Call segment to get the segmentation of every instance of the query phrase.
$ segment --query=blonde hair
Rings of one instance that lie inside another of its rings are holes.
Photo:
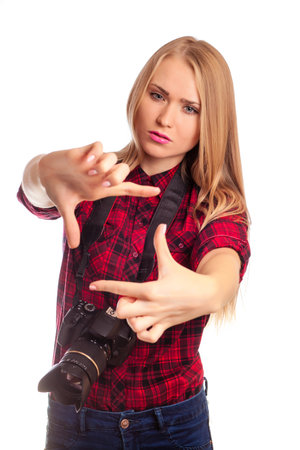
[[[118,153],[119,159],[131,165],[140,162],[141,150],[135,131],[135,120],[137,111],[150,82],[156,70],[163,59],[169,56],[180,56],[193,68],[201,103],[199,144],[186,155],[182,165],[182,170],[185,175],[189,172],[193,180],[199,187],[199,193],[197,202],[194,206],[194,216],[197,221],[197,213],[202,213],[203,221],[198,223],[200,231],[210,222],[221,217],[239,215],[237,220],[241,220],[248,226],[250,221],[245,198],[239,147],[233,83],[229,68],[223,56],[211,45],[204,41],[187,36],[176,39],[166,44],[153,54],[141,71],[136,80],[130,93],[127,105],[127,115],[132,134],[132,141],[122,150]],[[232,316],[235,308],[236,299],[227,304],[221,312],[221,316]]]

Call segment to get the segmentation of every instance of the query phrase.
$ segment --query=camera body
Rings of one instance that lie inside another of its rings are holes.
[[[108,366],[112,367],[120,365],[124,362],[130,353],[136,341],[136,335],[130,328],[125,320],[118,319],[114,309],[110,307],[99,310],[93,304],[80,301],[67,312],[64,318],[58,334],[58,342],[60,346],[70,346],[62,358],[40,381],[37,389],[41,392],[52,392],[56,400],[64,404],[74,404],[77,411],[81,409],[89,393],[91,386]]]
[[[105,310],[99,310],[92,304],[79,300],[78,304],[69,309],[63,320],[58,337],[58,343],[62,346],[71,346],[81,337],[87,340],[95,340],[100,346],[104,347],[107,354],[107,366],[116,366],[122,364],[128,356],[135,341],[135,335],[128,326],[125,320],[118,319],[114,309],[109,307]]]
[[[78,339],[84,332],[88,327],[89,323],[93,320],[97,311],[95,306],[90,303],[86,303],[81,300],[80,299],[78,304],[69,309],[64,318],[59,331],[58,340],[59,345],[64,346],[70,345]]]

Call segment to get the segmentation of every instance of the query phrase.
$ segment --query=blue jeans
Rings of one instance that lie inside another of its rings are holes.
[[[61,449],[83,450],[106,449],[112,450],[167,449],[212,450],[213,446],[209,427],[207,402],[205,393],[203,388],[196,396],[174,405],[155,408],[139,412],[132,410],[121,412],[112,412],[100,411],[84,408],[77,414],[73,406],[68,406],[49,400],[47,436],[46,441],[46,449],[56,450]]]

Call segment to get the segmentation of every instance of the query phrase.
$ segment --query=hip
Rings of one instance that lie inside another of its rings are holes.
[[[93,449],[125,449],[129,450],[159,448],[169,449],[174,448],[208,450],[213,449],[209,424],[209,415],[207,401],[203,387],[198,394],[184,401],[171,405],[159,407],[137,412],[133,410],[118,412],[101,411],[84,408],[77,414],[73,406],[68,406],[49,400],[48,416],[49,418],[47,436],[47,449],[71,448],[77,450],[86,448]]]

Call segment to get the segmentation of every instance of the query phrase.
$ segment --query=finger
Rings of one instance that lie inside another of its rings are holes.
[[[159,276],[165,275],[171,265],[169,264],[175,262],[169,250],[165,234],[166,232],[166,224],[160,224],[157,228],[154,235],[154,245],[157,257],[157,260]]]
[[[90,162],[94,160],[97,160],[103,153],[103,147],[101,142],[97,141],[88,145],[73,149],[72,150],[81,160],[83,162]]]
[[[117,161],[117,155],[111,152],[109,153],[103,153],[102,147],[102,143],[95,143],[100,145],[98,146],[92,146],[92,147],[87,154],[85,161],[87,165],[86,169],[88,169],[88,175],[94,175],[98,174],[105,175],[109,171],[110,171]]]
[[[117,157],[114,153],[116,159],[113,166],[109,167],[109,172],[105,177],[105,181],[109,182],[112,186],[121,184],[129,174],[130,170],[129,166],[125,163],[115,164],[117,160]]]
[[[150,301],[142,300],[130,297],[121,297],[118,302],[116,310],[117,317],[121,319],[126,319],[135,317],[140,316],[148,315],[152,312],[153,308],[149,302]]]
[[[117,304],[116,309],[116,314],[119,319],[124,319],[128,316],[126,316],[126,311],[128,304],[133,304],[135,303],[137,299],[132,297],[120,297]]]
[[[101,280],[92,282],[89,287],[91,289],[89,290],[109,292],[118,295],[136,298],[146,298],[145,295],[147,295],[147,283],[138,283],[128,282],[109,280]]]
[[[114,153],[104,153],[98,161],[95,167],[98,171],[98,172],[104,174],[102,175],[106,175],[106,173],[111,171],[115,167],[117,160],[117,155]],[[128,169],[129,171],[129,166]]]
[[[120,297],[117,304],[116,309],[116,314],[119,319],[124,319],[128,316],[126,316],[126,311],[128,304],[133,304],[135,303],[137,299],[132,297]]]
[[[139,185],[131,182],[124,182],[117,186],[113,186],[107,189],[107,196],[122,195],[126,196],[149,197],[155,196],[159,194],[160,193],[160,189],[158,187],[148,186]]]
[[[63,210],[59,209],[60,212],[64,222],[64,228],[66,236],[67,241],[70,248],[76,248],[79,246],[80,242],[80,229],[76,218],[74,213],[74,209],[70,208],[66,208]]]
[[[141,316],[143,317],[138,317],[128,318],[127,320],[128,324],[132,329],[133,331],[137,333],[141,333],[143,331],[147,331],[147,329],[153,326],[157,321],[156,317],[150,316]]]
[[[157,323],[149,330],[145,330],[138,333],[137,334],[138,339],[139,339],[145,342],[152,343],[156,343],[162,335],[167,327],[161,323]]]
[[[100,141],[96,141],[96,142],[80,148],[84,153],[86,160],[92,161],[95,160],[95,161],[99,159],[103,154],[103,146],[101,142]]]

